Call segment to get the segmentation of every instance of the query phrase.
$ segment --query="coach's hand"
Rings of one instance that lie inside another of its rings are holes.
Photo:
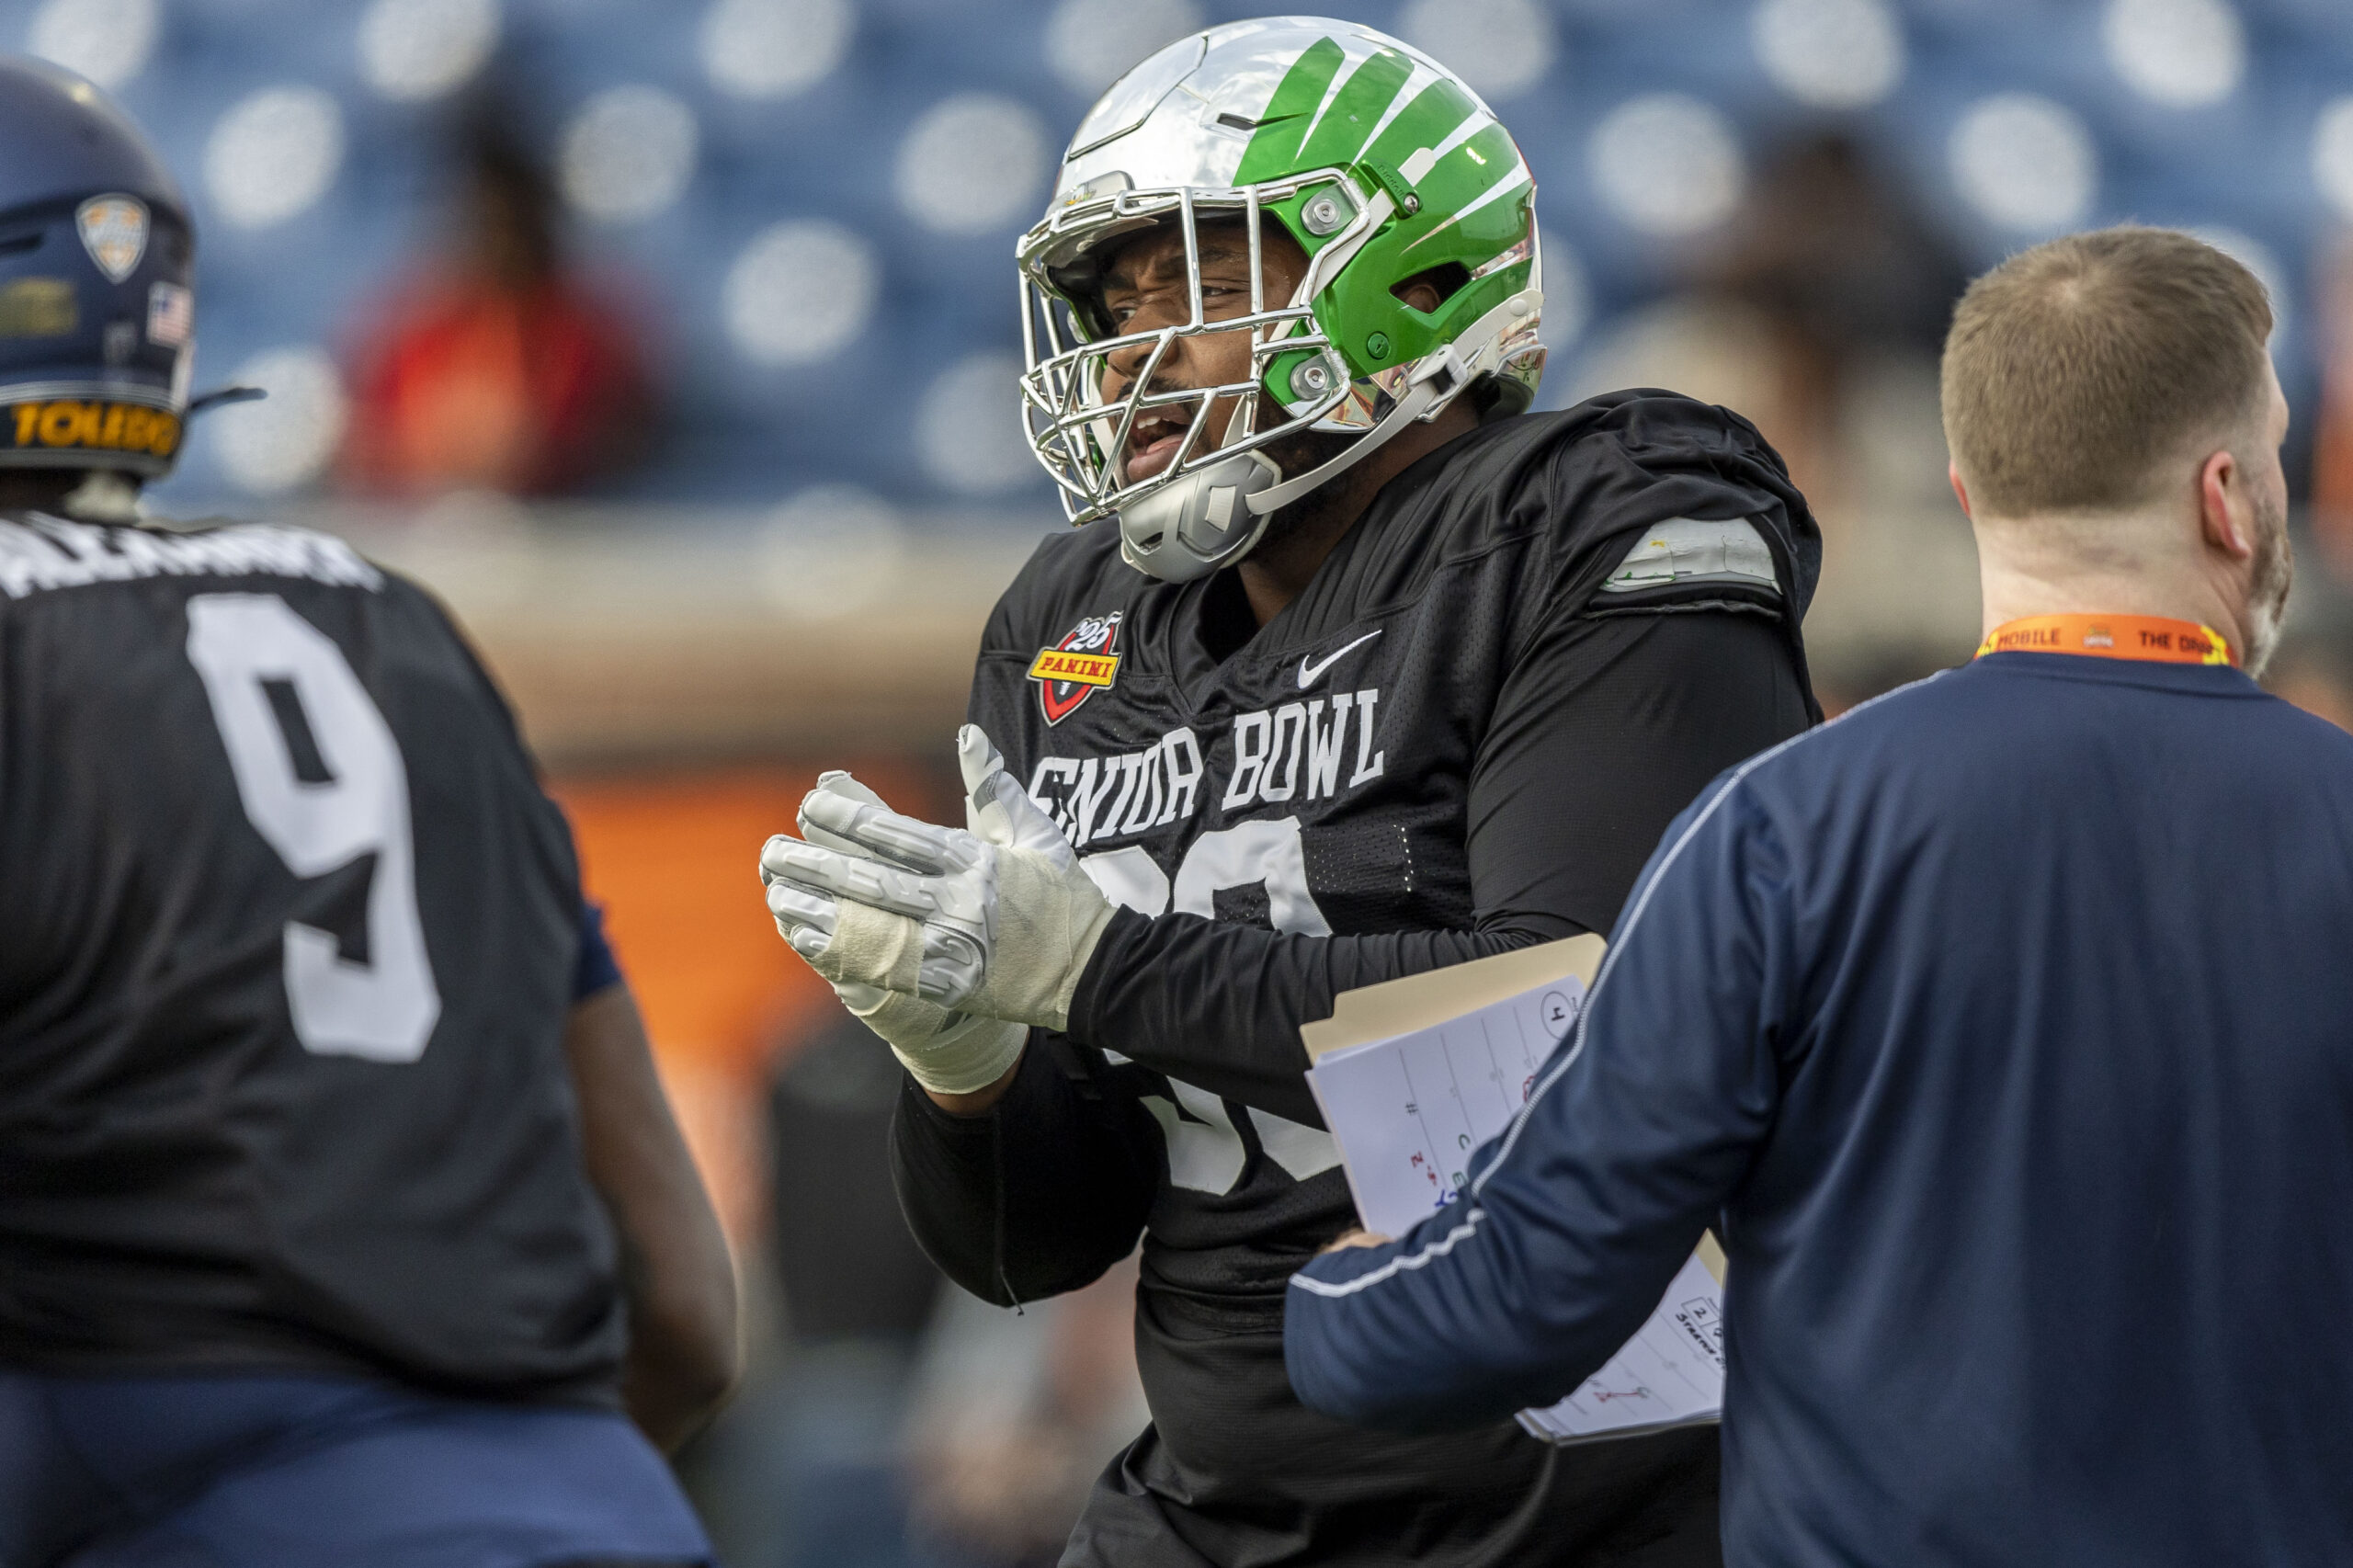
[[[822,784],[801,805],[801,840],[779,835],[766,845],[761,864],[770,910],[790,944],[821,974],[840,984],[870,986],[945,1008],[1011,1023],[1063,1029],[1078,979],[1114,909],[1084,871],[1065,836],[1006,772],[996,748],[978,728],[965,725],[958,736],[970,831],[939,826],[892,812],[869,791],[854,793]]]

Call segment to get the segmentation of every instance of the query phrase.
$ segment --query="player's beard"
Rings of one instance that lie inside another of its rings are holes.
[[[2293,560],[2284,507],[2267,498],[2257,498],[2253,511],[2256,537],[2245,616],[2245,672],[2259,677],[2277,647],[2293,576]]]
[[[1356,482],[1360,470],[1350,470],[1274,513],[1251,553],[1259,553],[1279,549],[1290,540],[1320,528],[1335,512],[1353,505],[1360,511]],[[1349,449],[1361,437],[1308,430],[1276,440],[1263,449],[1277,463],[1286,480],[1295,479]]]

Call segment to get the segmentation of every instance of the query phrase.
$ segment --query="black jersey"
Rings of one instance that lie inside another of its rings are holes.
[[[423,592],[323,535],[260,526],[169,532],[17,514],[0,521],[0,1364],[63,1370],[301,1366],[385,1374],[461,1392],[608,1399],[625,1335],[611,1229],[585,1174],[562,1040],[582,942],[577,870],[566,824],[541,790],[504,704],[445,615]]]
[[[895,1128],[896,1176],[912,1226],[953,1278],[1001,1303],[1075,1286],[1145,1239],[1138,1333],[1156,1426],[1106,1482],[1115,1494],[1158,1499],[1149,1536],[1216,1534],[1203,1519],[1229,1509],[1256,1545],[1196,1543],[1209,1561],[1324,1552],[1374,1562],[1362,1519],[1436,1493],[1440,1560],[1517,1562],[1576,1538],[1544,1504],[1577,1494],[1615,1461],[1561,1457],[1512,1432],[1448,1449],[1347,1434],[1300,1411],[1281,1381],[1279,1324],[1285,1279],[1355,1217],[1336,1153],[1306,1086],[1299,1026],[1327,1016],[1339,991],[1583,931],[1606,931],[1666,823],[1717,771],[1813,722],[1798,628],[1818,566],[1818,534],[1777,457],[1744,420],[1680,397],[1651,392],[1488,424],[1391,480],[1293,603],[1228,649],[1233,574],[1167,585],[1127,568],[1105,527],[1049,539],[1000,603],[984,636],[970,710],[1123,909],[1081,977],[1066,1036],[1035,1035],[1013,1090],[993,1116],[961,1121],[907,1093]],[[1712,1435],[1643,1445],[1660,1471],[1634,1490],[1711,1492]],[[1081,1537],[1117,1558],[1120,1515],[1100,1491]],[[1290,1505],[1355,1512],[1357,1522],[1273,1524]],[[1613,1516],[1660,1534],[1635,1499]]]

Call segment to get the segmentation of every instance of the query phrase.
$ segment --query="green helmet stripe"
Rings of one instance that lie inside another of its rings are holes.
[[[1413,73],[1412,62],[1400,54],[1384,51],[1368,59],[1348,77],[1298,151],[1300,165],[1350,165],[1381,115],[1396,97]]]
[[[1515,166],[1506,177],[1459,208],[1444,220],[1406,245],[1404,249],[1409,251],[1451,228],[1504,197],[1532,184],[1532,180],[1526,171]]]
[[[1478,111],[1463,120],[1444,137],[1432,145],[1433,160],[1441,159],[1465,142],[1491,131],[1500,131],[1502,128],[1493,116],[1483,111]],[[1516,144],[1510,144],[1506,132],[1505,138],[1507,147],[1506,164],[1518,162]]]
[[[1324,101],[1329,87],[1346,60],[1338,41],[1326,37],[1304,51],[1278,85],[1241,161],[1236,176],[1237,183],[1247,184],[1277,176],[1296,165],[1296,153],[1313,117]]]
[[[1468,120],[1482,117],[1477,105],[1455,85],[1441,78],[1433,81],[1396,114],[1371,142],[1358,152],[1349,163],[1370,157],[1400,166],[1417,150],[1439,146],[1447,131],[1461,126]]]
[[[1415,185],[1427,210],[1448,211],[1458,215],[1493,199],[1496,188],[1516,176],[1525,176],[1509,137],[1501,126],[1490,120],[1484,128],[1437,159]]]
[[[1426,148],[1440,158],[1429,175],[1440,183],[1427,192],[1440,207],[1469,200],[1501,181],[1519,162],[1506,133],[1463,89],[1443,77],[1429,81],[1407,102],[1397,101],[1415,73],[1413,61],[1392,51],[1374,54],[1340,80],[1346,60],[1337,43],[1326,38],[1302,53],[1277,88],[1236,171],[1236,183],[1250,184],[1320,165],[1349,167],[1370,158],[1395,167]],[[1448,156],[1467,143],[1472,155]]]

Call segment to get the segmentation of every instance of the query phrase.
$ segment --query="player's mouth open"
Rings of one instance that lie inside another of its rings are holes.
[[[1147,410],[1139,412],[1126,445],[1124,481],[1132,484],[1160,472],[1173,461],[1190,424],[1189,409],[1165,411]]]

